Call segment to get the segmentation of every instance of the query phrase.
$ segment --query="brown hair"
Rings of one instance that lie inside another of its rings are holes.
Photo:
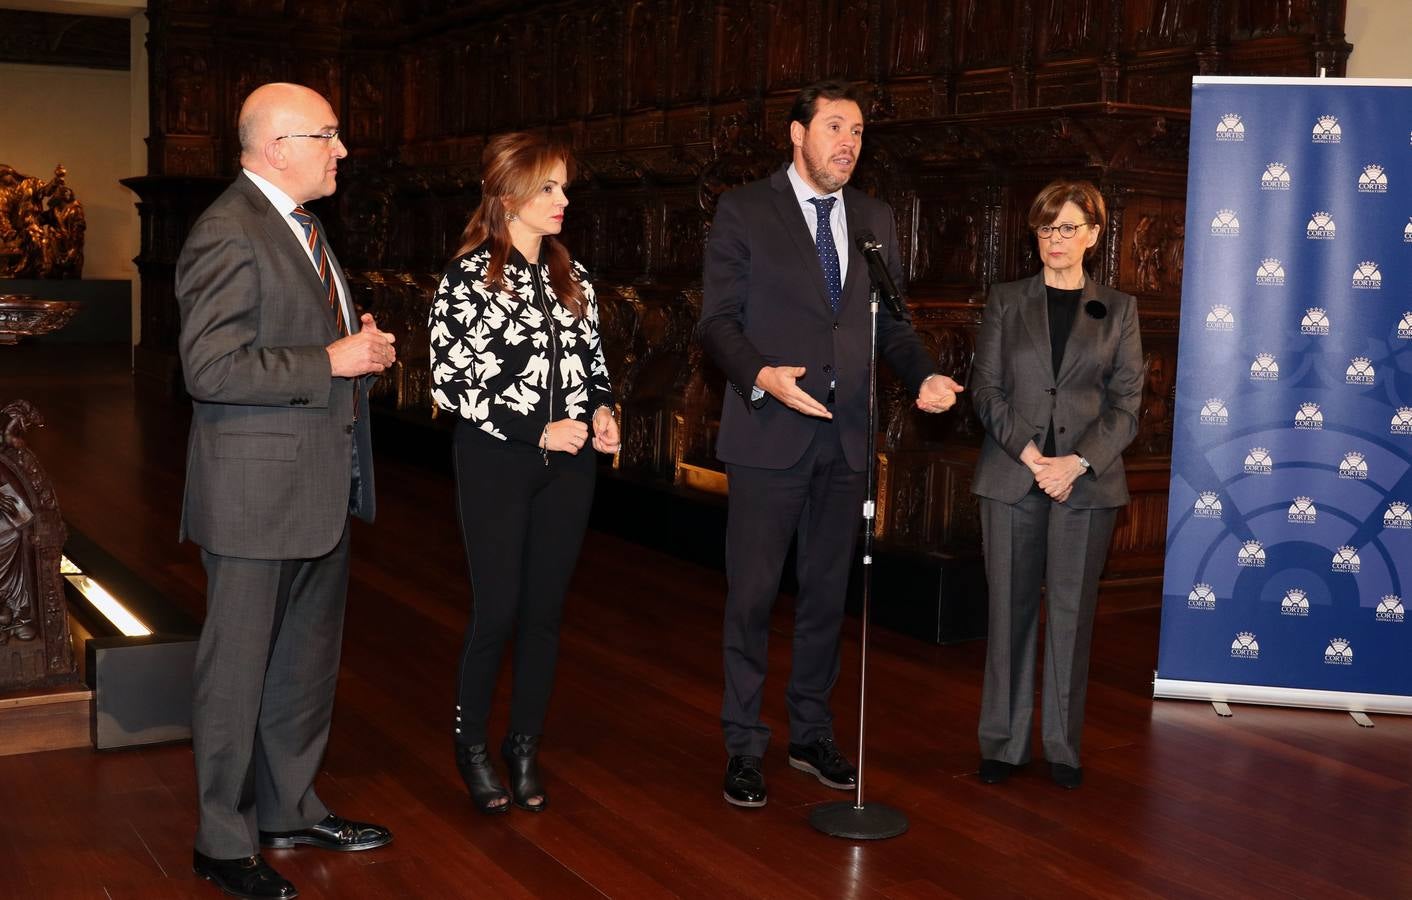
[[[1106,205],[1100,192],[1094,184],[1085,180],[1056,179],[1044,187],[1035,198],[1028,212],[1027,223],[1031,229],[1053,223],[1066,203],[1072,202],[1080,209],[1086,222],[1097,227],[1099,234],[1107,227]],[[1085,255],[1091,254],[1099,245],[1096,241],[1092,247],[1087,248]]]
[[[842,80],[831,79],[804,86],[796,96],[789,113],[788,119],[789,123],[798,122],[807,129],[817,111],[818,100],[822,98],[830,101],[849,100],[862,106],[856,86]]]
[[[574,161],[568,149],[540,134],[516,132],[490,138],[482,154],[482,198],[463,231],[461,245],[455,255],[460,256],[490,241],[490,255],[485,278],[487,286],[504,291],[503,273],[512,245],[506,214],[530,200],[542,187],[556,163],[563,161],[569,181],[574,175]],[[574,276],[572,260],[566,248],[554,236],[545,235],[541,255],[547,254],[550,284],[558,298],[576,317],[582,318],[586,305],[586,297],[582,286]]]

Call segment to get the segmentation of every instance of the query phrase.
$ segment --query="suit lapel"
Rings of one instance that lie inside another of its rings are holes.
[[[299,273],[300,282],[306,288],[312,302],[324,313],[322,320],[326,322],[330,338],[337,338],[336,320],[327,308],[325,287],[307,252],[277,210],[270,206],[263,225],[275,241],[275,246],[281,248]]]
[[[289,264],[299,273],[297,277],[312,303],[325,313],[321,320],[325,322],[330,339],[337,338],[336,321],[326,308],[326,290],[305,249],[283,217],[259,188],[247,178],[242,175],[239,180],[246,195],[260,212],[259,221],[271,245],[282,253]],[[330,262],[337,267],[330,253]]]
[[[816,245],[811,238],[800,207],[785,169],[780,169],[771,179],[771,185],[774,190],[774,207],[783,227],[801,258],[802,265],[821,302],[832,312],[827,288],[824,279]]]
[[[1020,315],[1033,342],[1037,359],[1044,361],[1043,369],[1047,372],[1052,372],[1052,353],[1047,311],[1047,295],[1042,271],[1029,280],[1023,288]]]
[[[1103,325],[1101,321],[1086,312],[1085,308],[1088,302],[1097,300],[1098,292],[1097,284],[1089,277],[1079,300],[1079,308],[1075,313],[1060,369],[1056,382],[1062,382],[1079,362],[1089,347],[1096,343]]]

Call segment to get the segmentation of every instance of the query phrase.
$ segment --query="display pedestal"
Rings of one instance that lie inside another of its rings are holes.
[[[35,691],[0,694],[0,756],[91,746],[92,691],[80,685],[49,688]]]

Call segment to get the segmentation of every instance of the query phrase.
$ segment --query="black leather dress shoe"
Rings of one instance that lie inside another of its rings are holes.
[[[352,821],[330,814],[324,820],[309,828],[286,832],[274,832],[260,831],[259,835],[261,846],[274,849],[287,849],[299,845],[306,845],[328,850],[345,852],[367,850],[386,845],[392,841],[390,830],[378,825]]]
[[[761,757],[748,755],[730,756],[724,780],[724,797],[727,802],[736,806],[751,808],[763,807],[767,801],[767,791],[765,779],[761,767]]]
[[[981,782],[987,784],[997,784],[1006,780],[1018,766],[996,759],[981,758],[979,769],[979,777]]]
[[[1063,788],[1071,790],[1077,788],[1082,784],[1083,776],[1083,771],[1081,767],[1075,767],[1058,763],[1051,763],[1051,776],[1054,782]]]
[[[294,885],[281,876],[258,855],[234,859],[217,859],[205,856],[198,851],[193,851],[193,870],[195,874],[210,881],[226,894],[241,898],[289,900],[298,896],[298,892]]]
[[[789,763],[792,768],[812,774],[824,785],[839,790],[854,790],[857,785],[857,771],[837,747],[832,737],[820,737],[807,744],[789,744]]]

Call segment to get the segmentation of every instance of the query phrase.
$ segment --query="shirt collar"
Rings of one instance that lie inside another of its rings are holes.
[[[298,204],[279,188],[267,180],[243,167],[242,171],[267,198],[279,213],[287,218],[299,204]]]
[[[832,193],[823,195],[817,194],[812,188],[807,185],[797,170],[795,164],[791,162],[786,171],[798,202],[802,205],[807,203],[810,199],[822,196],[829,197],[842,201],[842,188]]]

